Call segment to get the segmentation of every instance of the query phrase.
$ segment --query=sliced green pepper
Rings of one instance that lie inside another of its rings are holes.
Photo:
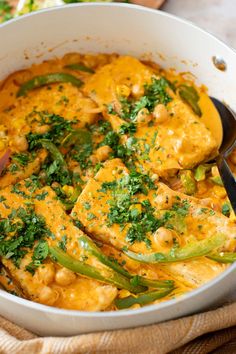
[[[189,195],[193,195],[196,191],[196,183],[193,177],[192,172],[193,171],[187,170],[180,172],[180,177],[182,184],[183,185],[185,194]]]
[[[88,67],[81,63],[77,63],[73,64],[70,64],[65,66],[66,69],[77,70],[86,72],[94,74],[93,73],[95,72],[92,68]]]
[[[158,253],[146,254],[136,253],[128,250],[124,250],[125,254],[132,259],[133,259],[142,263],[164,263],[181,261],[186,260],[193,258],[207,255],[224,244],[225,238],[224,234],[218,234],[210,238],[190,243],[185,246],[181,248],[173,248],[170,252],[166,254],[162,253]]]
[[[63,146],[67,148],[71,146],[76,144],[79,145],[87,144],[91,144],[92,140],[92,136],[90,132],[86,130],[80,129],[76,129],[65,136],[61,143],[62,145]]]
[[[209,172],[212,166],[212,164],[202,164],[204,165],[199,165],[196,169],[194,175],[194,177],[197,182],[202,181],[206,179],[206,173]]]
[[[43,86],[55,83],[65,82],[66,83],[70,83],[75,86],[80,87],[83,83],[81,80],[72,75],[66,73],[60,72],[62,73],[53,73],[34,77],[34,78],[26,82],[22,85],[17,93],[17,97],[23,96],[27,94],[28,92],[29,91]]]
[[[130,283],[136,286],[140,285],[155,288],[168,288],[173,287],[174,282],[171,280],[153,280],[145,278],[141,276],[134,276],[132,275],[117,263],[111,260],[102,252],[100,250],[88,236],[84,235],[78,239],[78,241],[79,245],[85,250],[89,252],[92,255],[96,257],[99,261],[115,271],[130,279]]]
[[[198,104],[199,98],[198,92],[196,90],[193,86],[189,86],[183,84],[179,86],[179,91],[178,91],[181,98],[192,108],[193,112],[199,116],[203,115],[202,114],[201,110]]]
[[[105,269],[98,269],[90,265],[84,263],[72,257],[57,247],[50,247],[49,251],[59,264],[72,271],[78,273],[87,277],[95,279],[102,282],[114,285],[121,289],[125,289],[133,293],[138,293],[144,291],[146,287],[140,286],[135,286],[130,283],[129,279],[118,273],[109,269],[103,268]]]
[[[63,156],[56,146],[49,140],[45,139],[42,139],[38,140],[39,145],[40,144],[47,150],[48,150],[51,155],[53,159],[53,160],[57,162],[61,169],[61,172],[70,179],[70,174],[66,163],[63,157]]]
[[[123,309],[128,308],[136,304],[138,304],[141,306],[143,306],[158,299],[162,298],[166,296],[172,292],[174,288],[170,288],[168,289],[164,289],[148,292],[141,294],[136,297],[134,296],[130,296],[123,298],[119,298],[114,301],[115,305],[118,309]]]
[[[213,176],[215,177],[210,177],[211,182],[212,182],[217,185],[222,186],[223,186],[223,184],[222,180],[220,176]]]
[[[52,158],[56,161],[62,166],[67,169],[67,166],[65,161],[62,155],[58,149],[50,140],[45,139],[41,139],[37,141],[39,142],[38,143],[42,145],[45,149],[49,151],[52,156]]]
[[[236,252],[222,252],[218,253],[214,253],[209,255],[208,258],[209,258],[215,261],[222,263],[232,263],[236,261]]]
[[[74,191],[72,195],[68,198],[64,200],[62,200],[63,205],[64,205],[66,210],[71,210],[74,206],[74,205],[78,198],[81,192],[81,187],[77,186],[74,189]]]

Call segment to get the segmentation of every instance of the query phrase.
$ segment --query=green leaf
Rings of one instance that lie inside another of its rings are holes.
[[[201,117],[202,115],[201,109],[200,108],[198,104],[199,98],[198,92],[196,90],[193,86],[190,86],[183,84],[179,86],[178,91],[180,96],[192,109],[194,113]]]
[[[130,296],[123,298],[116,299],[114,302],[117,308],[119,309],[123,309],[128,308],[136,304],[138,304],[141,306],[143,306],[158,299],[165,297],[173,291],[173,287],[168,289],[160,289],[155,291],[149,292],[144,293],[137,296]]]
[[[66,83],[70,83],[75,86],[80,87],[83,83],[81,80],[74,76],[69,74],[63,73],[50,73],[52,74],[48,74],[34,77],[34,78],[24,83],[20,88],[17,93],[17,97],[24,96],[31,90],[47,85],[55,83],[59,83],[63,82]]]
[[[190,170],[183,170],[185,171],[180,171],[180,178],[184,189],[184,193],[188,195],[194,195],[196,191],[197,188],[196,183],[193,177],[192,171]]]
[[[131,251],[127,250],[122,250],[126,255],[131,258],[142,263],[163,263],[176,262],[185,260],[197,257],[206,256],[214,250],[222,246],[225,240],[225,236],[222,234],[218,234],[211,237],[200,241],[192,242],[183,247],[179,248],[174,248],[168,253],[155,253],[147,254],[135,253]]]
[[[206,173],[210,171],[212,166],[212,164],[202,164],[204,165],[199,165],[196,169],[194,173],[194,177],[197,182],[202,181],[206,179]]]
[[[223,186],[223,184],[222,180],[220,176],[213,176],[215,177],[210,177],[210,181],[217,185],[222,186]]]
[[[66,69],[77,70],[90,73],[94,73],[95,71],[91,68],[90,68],[85,65],[81,63],[77,63],[73,64],[70,64],[65,66]]]
[[[236,261],[236,252],[222,252],[218,253],[212,253],[207,257],[215,261],[222,263],[232,263]]]

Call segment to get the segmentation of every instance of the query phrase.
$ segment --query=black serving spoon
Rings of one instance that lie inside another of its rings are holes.
[[[226,159],[230,153],[236,145],[236,117],[234,113],[225,105],[216,98],[210,97],[219,113],[221,120],[223,132],[223,138],[222,143],[220,147],[218,156],[215,159],[220,175],[233,209],[236,214],[236,181],[234,176],[230,169]]]

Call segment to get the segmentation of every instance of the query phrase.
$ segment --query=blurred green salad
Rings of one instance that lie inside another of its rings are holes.
[[[18,4],[15,9],[11,6],[12,1],[6,0],[0,0],[0,22],[3,22],[17,16],[41,9],[49,7],[58,6],[71,3],[92,2],[100,1],[105,2],[112,2],[112,0],[19,0]],[[126,1],[119,1],[122,2],[129,2],[129,0],[124,0]]]

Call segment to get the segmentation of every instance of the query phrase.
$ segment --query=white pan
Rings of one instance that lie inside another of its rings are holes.
[[[192,24],[168,14],[132,5],[116,4],[78,4],[46,10],[24,16],[0,26],[0,80],[10,73],[46,59],[62,55],[68,52],[114,52],[140,57],[144,55],[158,62],[165,67],[173,67],[180,71],[190,71],[198,78],[199,82],[204,83],[209,89],[209,94],[227,102],[236,111],[236,54],[233,50],[211,35]],[[19,298],[0,290],[0,314],[5,317],[26,328],[41,335],[70,335],[95,331],[132,327],[149,324],[175,318],[193,313],[205,309],[223,298],[231,291],[236,288],[236,263],[219,276],[203,286],[178,299],[167,301],[157,305],[152,305],[134,310],[124,310],[116,312],[86,312],[63,310],[45,306]],[[212,60],[214,56],[224,60],[227,67],[226,71],[221,71],[215,67]]]

